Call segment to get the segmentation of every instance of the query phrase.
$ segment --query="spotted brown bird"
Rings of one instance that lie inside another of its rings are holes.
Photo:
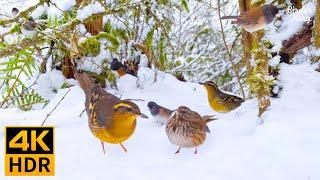
[[[237,16],[225,16],[220,19],[234,19],[236,20],[232,23],[242,26],[247,32],[253,33],[254,32],[265,28],[265,26],[273,22],[273,21],[276,17],[280,17],[279,11],[277,7],[271,4],[266,4],[268,5],[257,6],[259,7],[254,7],[241,15]]]
[[[238,107],[244,102],[243,98],[233,95],[225,93],[226,92],[221,91],[215,83],[211,81],[208,81],[204,83],[199,83],[203,85],[207,91],[208,101],[210,105],[211,108],[215,111],[222,113],[230,112]]]
[[[158,124],[159,123],[162,127],[162,125],[166,124],[171,115],[173,111],[164,107],[163,107],[152,101],[147,103],[149,104],[147,105],[151,113],[151,114]]]
[[[135,130],[137,117],[147,118],[147,116],[141,113],[138,106],[132,102],[124,100],[121,100],[117,97],[109,93],[102,89],[100,85],[95,84],[93,80],[85,73],[75,73],[76,78],[84,92],[86,97],[85,106],[86,111],[88,116],[89,128],[93,135],[101,141],[102,148],[105,154],[104,143],[105,142],[112,144],[119,144],[126,153],[127,150],[122,143],[132,136]]]
[[[175,154],[179,153],[182,147],[187,148],[195,147],[195,155],[197,152],[197,147],[205,141],[206,137],[206,133],[210,133],[209,126],[208,128],[207,123],[216,119],[211,116],[206,116],[205,115],[203,119],[197,112],[191,110],[187,107],[181,106],[175,111],[174,111],[172,115],[168,120],[166,127],[166,133],[171,143],[180,147],[175,153]]]

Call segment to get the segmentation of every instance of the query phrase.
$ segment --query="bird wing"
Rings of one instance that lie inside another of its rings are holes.
[[[164,107],[160,106],[159,105],[160,110],[159,108],[159,113],[160,115],[165,117],[168,118],[171,116],[173,111]]]
[[[254,7],[250,9],[251,10],[245,12],[244,15],[248,17],[257,17],[259,18],[263,16],[263,11],[262,6],[256,6],[258,7]]]
[[[212,121],[219,119],[214,117],[216,116],[212,115],[204,115],[206,116],[202,116],[203,122],[204,120],[207,124],[208,123]]]
[[[251,25],[258,24],[260,18],[263,17],[263,11],[261,7],[254,7],[248,11],[244,12],[238,19],[237,17],[237,21],[236,23],[240,25]]]
[[[109,93],[104,90],[98,85],[97,85],[93,87],[91,91],[89,100],[89,104],[95,104],[94,109],[94,110],[96,113],[97,120],[98,126],[102,127],[106,127],[110,126],[114,110],[114,105],[118,104],[121,100],[117,97]]]
[[[219,100],[227,103],[241,103],[245,101],[240,97],[225,93],[221,91],[219,91],[217,97],[221,99]]]
[[[258,24],[259,18],[260,17],[249,18],[246,16],[242,16],[244,17],[239,17],[236,22],[236,24],[243,25],[253,25]]]
[[[222,20],[227,19],[237,19],[241,16],[225,16],[221,17]]]
[[[184,118],[187,121],[189,121],[190,125],[191,128],[189,129],[198,130],[204,130],[206,132],[210,133],[209,127],[206,124],[206,123],[198,113],[194,111],[190,110],[191,111],[186,112]]]

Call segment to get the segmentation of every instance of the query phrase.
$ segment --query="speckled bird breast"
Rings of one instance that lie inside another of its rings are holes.
[[[187,122],[175,121],[169,120],[166,127],[166,132],[169,139],[171,143],[175,144],[181,147],[194,147],[202,144],[206,138],[206,135],[204,131],[197,130],[193,129],[187,125]]]

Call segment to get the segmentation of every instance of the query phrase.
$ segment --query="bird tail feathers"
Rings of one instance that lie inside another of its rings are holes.
[[[207,123],[211,122],[212,121],[217,120],[219,119],[214,117],[216,116],[212,115],[206,115],[201,118]]]
[[[222,19],[237,19],[241,16],[224,16],[222,17],[220,18]]]

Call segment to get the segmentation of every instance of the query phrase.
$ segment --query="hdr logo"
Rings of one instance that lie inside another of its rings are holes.
[[[55,169],[54,144],[54,127],[5,127],[5,176],[53,176]]]

